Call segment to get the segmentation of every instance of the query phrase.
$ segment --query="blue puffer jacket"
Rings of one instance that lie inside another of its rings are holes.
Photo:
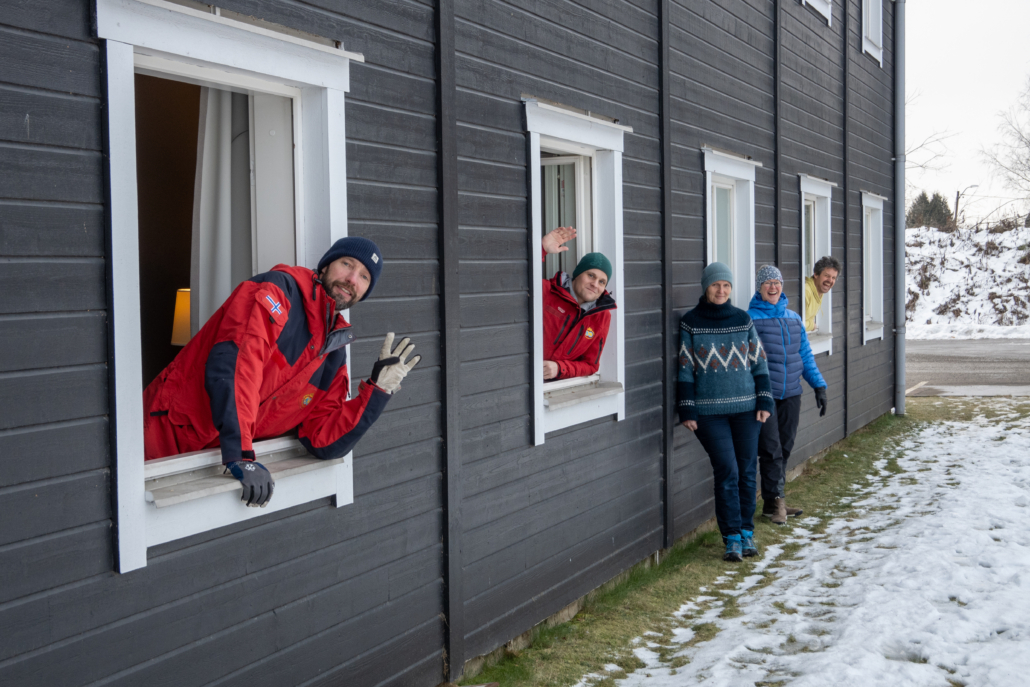
[[[772,393],[776,400],[800,395],[803,391],[799,380],[802,376],[813,389],[827,386],[814,360],[801,317],[787,308],[788,298],[782,294],[776,306],[767,302],[756,292],[749,305],[748,312],[752,319],[766,352]]]

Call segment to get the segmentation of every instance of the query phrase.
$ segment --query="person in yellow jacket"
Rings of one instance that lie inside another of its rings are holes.
[[[824,256],[815,263],[812,276],[805,278],[805,328],[808,333],[816,330],[816,316],[822,306],[822,297],[832,289],[841,271],[841,262],[832,256]]]

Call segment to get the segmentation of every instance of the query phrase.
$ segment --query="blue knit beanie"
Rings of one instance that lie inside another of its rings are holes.
[[[603,254],[596,252],[585,254],[579,262],[573,273],[572,278],[574,279],[584,272],[593,269],[598,269],[605,273],[608,280],[610,281],[612,273],[612,266],[609,260]]]
[[[764,265],[757,270],[756,279],[756,285],[760,288],[766,281],[775,280],[783,282],[782,273],[778,268],[772,265]]]
[[[382,269],[383,261],[381,252],[373,241],[362,237],[345,237],[336,241],[323,256],[317,266],[316,273],[321,274],[322,269],[334,261],[343,257],[352,257],[361,262],[369,272],[370,278],[369,287],[361,300],[365,300],[373,291]]]
[[[730,268],[720,262],[714,262],[706,266],[702,274],[702,289],[706,292],[709,286],[718,281],[726,281],[733,285],[733,277]]]

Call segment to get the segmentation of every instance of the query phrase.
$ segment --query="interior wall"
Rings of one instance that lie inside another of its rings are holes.
[[[190,271],[193,205],[199,114],[200,86],[138,74],[135,78],[137,159],[137,180],[139,219],[140,289],[143,384],[148,384],[170,363],[182,348],[170,344],[176,290],[190,287]]]

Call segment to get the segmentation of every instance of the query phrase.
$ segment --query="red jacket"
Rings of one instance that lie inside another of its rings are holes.
[[[608,333],[612,311],[617,307],[610,293],[606,291],[598,300],[594,308],[586,312],[582,310],[577,301],[562,284],[565,273],[559,271],[553,278],[542,282],[543,300],[544,359],[557,363],[559,370],[557,379],[591,375],[597,372],[601,355]]]
[[[301,442],[314,457],[327,459],[345,456],[380,414],[391,395],[370,383],[361,383],[357,397],[348,401],[349,380],[346,368],[346,345],[354,339],[348,323],[334,311],[336,307],[308,268],[279,265],[240,284],[166,369],[144,390],[146,460],[220,446],[223,462],[254,458],[253,441],[280,436],[295,429]]]

